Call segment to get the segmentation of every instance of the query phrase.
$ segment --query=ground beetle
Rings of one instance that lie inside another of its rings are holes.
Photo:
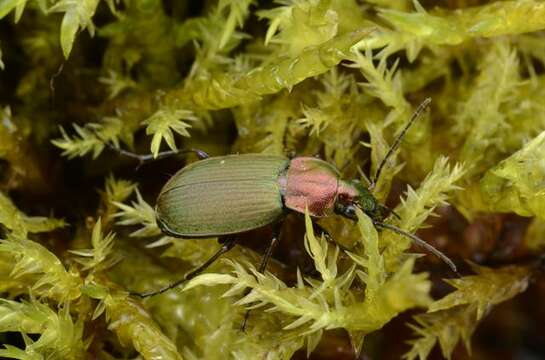
[[[393,211],[377,202],[370,190],[376,182],[386,161],[398,147],[403,136],[417,117],[429,104],[431,100],[427,98],[417,109],[380,164],[369,189],[356,180],[346,181],[340,178],[340,173],[336,168],[321,159],[310,157],[296,157],[291,159],[281,156],[258,154],[246,154],[211,157],[199,150],[193,149],[160,153],[159,158],[187,152],[195,152],[202,160],[184,167],[165,184],[158,197],[156,207],[157,224],[164,233],[172,237],[189,238],[223,236],[222,246],[210,259],[178,281],[157,291],[135,295],[146,297],[162,293],[198,275],[223,254],[234,246],[236,239],[233,235],[272,224],[274,225],[273,236],[261,263],[259,271],[264,271],[278,237],[279,224],[288,210],[304,213],[307,208],[310,215],[317,218],[338,214],[356,221],[356,207],[360,209],[370,217],[376,227],[390,230],[408,237],[418,245],[425,248],[442,259],[456,272],[456,267],[449,258],[419,238],[383,221]],[[116,151],[139,160],[141,164],[153,159],[151,155],[139,155],[115,148]]]

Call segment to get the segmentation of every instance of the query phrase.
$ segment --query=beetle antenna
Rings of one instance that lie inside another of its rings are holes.
[[[396,151],[400,144],[402,139],[405,135],[408,130],[424,110],[428,107],[431,102],[431,98],[426,98],[417,108],[411,117],[409,121],[400,134],[395,140],[393,144],[389,149],[387,153],[381,162],[374,177],[371,182],[370,189],[374,187],[378,180],[385,164],[389,157]]]
[[[460,276],[457,270],[456,266],[452,260],[440,251],[420,238],[397,227],[389,224],[378,222],[373,222],[375,226],[390,230],[398,234],[405,236],[409,238],[417,245],[425,249],[439,258],[449,266],[454,273]]]

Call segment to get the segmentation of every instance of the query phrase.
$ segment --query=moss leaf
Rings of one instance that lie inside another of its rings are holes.
[[[477,320],[481,319],[483,315],[487,313],[490,307],[511,298],[527,289],[529,282],[531,273],[528,267],[507,266],[500,269],[493,269],[476,265],[472,265],[473,269],[477,272],[477,275],[466,276],[460,279],[453,279],[446,281],[457,289],[455,291],[430,305],[429,312],[433,312],[450,308],[461,305],[473,304],[477,305]]]
[[[60,303],[64,303],[69,300],[77,299],[80,295],[81,279],[77,273],[73,271],[67,271],[58,258],[43,246],[33,241],[22,239],[9,238],[0,241],[0,256],[6,256],[9,261],[11,267],[9,276],[16,279],[19,278],[19,287],[24,286],[32,288],[33,292],[41,296],[51,298]]]
[[[482,266],[471,265],[477,274],[456,279],[446,281],[457,289],[443,298],[430,304],[428,313],[414,316],[417,325],[410,325],[418,337],[410,342],[412,347],[405,355],[405,359],[426,359],[437,342],[439,343],[444,357],[449,359],[457,343],[461,340],[469,353],[471,352],[470,339],[480,320],[494,305],[507,300],[524,291],[528,286],[532,272],[528,267],[508,266],[497,269],[486,268]]]
[[[99,0],[81,0],[77,1],[67,0],[61,0],[49,9],[49,12],[65,12],[62,22],[60,36],[61,45],[65,59],[68,58],[71,52],[77,32],[80,28],[84,29],[87,28],[92,36],[94,33],[94,26],[91,20],[99,3]]]
[[[64,227],[67,224],[61,219],[43,217],[29,216],[20,211],[13,203],[9,197],[0,192],[0,224],[4,225],[16,235],[24,238],[27,233],[35,233],[48,232],[58,228]]]
[[[173,131],[183,136],[188,137],[190,136],[187,130],[191,126],[187,121],[196,121],[197,119],[192,111],[180,109],[173,110],[165,109],[160,109],[144,122],[147,123],[146,134],[153,135],[151,143],[151,151],[155,158],[156,158],[159,152],[161,143],[164,140],[171,150],[177,150],[176,143],[175,143]]]
[[[545,184],[543,180],[545,176],[545,132],[543,132],[528,143],[521,149],[486,172],[481,180],[480,185],[483,196],[493,211],[506,212],[514,212],[523,216],[536,216],[543,220],[545,216]]]
[[[70,315],[68,307],[64,307],[57,312],[46,305],[36,301],[26,302],[17,302],[0,298],[0,332],[13,331],[20,332],[24,334],[40,334],[39,338],[35,341],[28,339],[24,350],[9,346],[0,350],[0,356],[11,357],[21,359],[41,359],[46,358],[69,359],[85,359],[85,345],[83,341],[83,323],[78,321],[74,322]]]

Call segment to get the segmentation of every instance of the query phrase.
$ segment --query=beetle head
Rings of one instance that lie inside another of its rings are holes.
[[[347,218],[355,220],[356,218],[356,207],[359,207],[360,209],[374,220],[380,221],[389,213],[388,209],[379,203],[368,189],[358,180],[353,180],[349,181],[340,181],[335,204],[335,211],[339,214]]]
[[[382,222],[390,214],[392,214],[399,218],[399,217],[394,211],[379,203],[369,190],[357,180],[347,181],[340,180],[338,185],[337,196],[335,203],[335,209],[336,213],[353,220],[357,220],[356,208],[359,208],[371,218],[375,226],[380,228],[389,230],[409,238],[416,244],[426,249],[430,252],[437,256],[447,264],[457,275],[458,273],[455,264],[444,254],[418,237],[403,230],[393,225]]]

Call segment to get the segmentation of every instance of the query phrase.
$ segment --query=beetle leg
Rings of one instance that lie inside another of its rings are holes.
[[[271,240],[269,245],[267,248],[265,253],[262,258],[258,271],[261,274],[265,272],[268,263],[271,257],[273,251],[277,243],[278,243],[279,235],[281,227],[281,223],[278,223],[273,226],[273,232]],[[251,310],[247,310],[242,324],[241,329],[244,332],[246,325],[250,315]],[[248,295],[249,291],[247,291],[244,296]]]
[[[322,226],[315,222],[313,222],[313,228],[315,232],[320,234],[321,235],[325,236],[326,241],[337,246],[342,250],[346,252],[346,251],[350,251],[349,249],[335,241],[328,231],[323,228]]]
[[[237,241],[237,237],[229,237],[222,245],[222,247],[204,263],[192,271],[186,274],[183,278],[160,289],[156,291],[146,293],[142,293],[130,292],[131,296],[132,294],[141,298],[144,298],[160,294],[165,292],[180,285],[185,282],[190,280],[198,275],[208,268],[212,264],[220,257],[227,252],[233,248]]]
[[[139,167],[145,164],[153,161],[162,159],[182,154],[195,153],[200,160],[208,158],[209,156],[207,153],[199,149],[194,148],[173,150],[161,152],[159,152],[155,158],[153,154],[138,154],[119,148],[108,142],[105,142],[105,145],[110,149],[122,155],[135,159],[139,161]]]

